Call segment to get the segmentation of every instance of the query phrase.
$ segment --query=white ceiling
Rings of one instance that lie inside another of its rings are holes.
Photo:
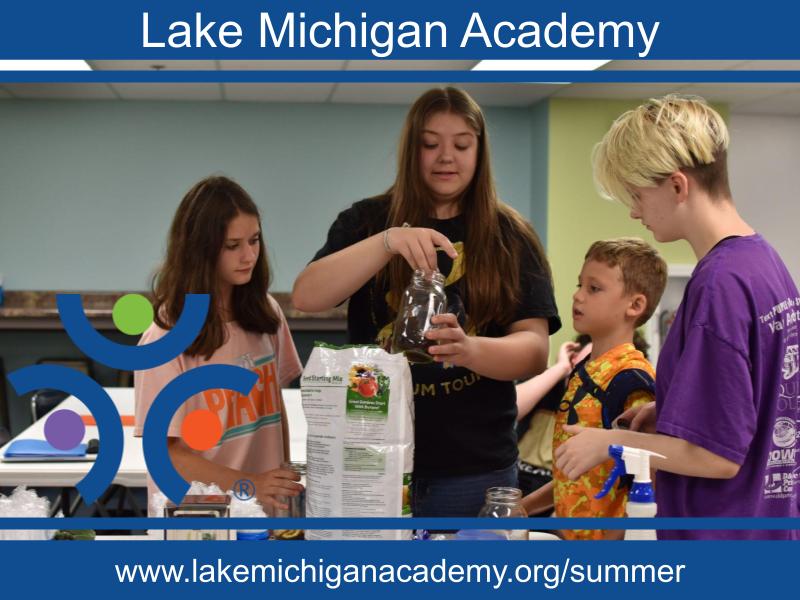
[[[158,100],[277,102],[409,104],[431,84],[351,83],[164,83],[123,83],[91,84],[67,83],[0,83],[0,99]],[[711,101],[728,102],[733,112],[800,116],[800,83],[763,83],[721,84],[676,82],[645,84],[641,83],[553,84],[534,83],[460,84],[481,104],[487,106],[528,106],[546,97],[567,98],[603,98],[636,99],[672,92],[702,95]],[[377,61],[88,61],[94,70],[138,70],[154,68],[160,70],[271,70],[305,69],[320,70],[360,70],[383,69],[408,70],[469,70],[477,61]],[[610,61],[602,70],[741,70],[764,69],[800,70],[800,61]]]

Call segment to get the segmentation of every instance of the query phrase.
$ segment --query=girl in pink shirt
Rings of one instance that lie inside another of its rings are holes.
[[[184,480],[218,484],[222,489],[232,489],[237,481],[247,479],[255,484],[255,494],[266,510],[284,506],[276,497],[297,495],[302,489],[297,473],[279,467],[288,457],[288,431],[281,389],[303,371],[284,316],[277,302],[267,293],[270,275],[257,206],[242,187],[226,177],[217,176],[204,179],[191,188],[178,207],[170,230],[166,258],[154,281],[155,321],[143,335],[139,344],[151,343],[166,334],[181,314],[185,293],[210,293],[211,299],[205,327],[184,353],[164,365],[135,373],[136,420],[135,435],[141,436],[147,411],[160,390],[181,373],[206,364],[228,364],[255,370],[259,380],[247,396],[225,389],[207,390],[188,399],[174,416],[168,430],[170,459]],[[214,445],[182,429],[184,418],[195,410],[211,411],[218,419],[223,433]],[[155,490],[152,480],[148,479],[149,493]]]

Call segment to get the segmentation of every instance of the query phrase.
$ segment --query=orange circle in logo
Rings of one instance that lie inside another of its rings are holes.
[[[215,446],[219,441],[222,436],[222,426],[216,414],[208,410],[199,409],[191,412],[184,419],[181,428],[181,436],[187,445],[191,448],[198,451],[205,451]]]

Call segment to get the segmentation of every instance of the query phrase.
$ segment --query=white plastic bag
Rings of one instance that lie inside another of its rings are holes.
[[[413,389],[409,365],[403,354],[390,354],[376,347],[334,347],[318,343],[312,351],[301,380],[303,410],[308,424],[306,517],[411,517],[409,486],[413,465]],[[306,530],[306,539],[411,539],[411,530]]]

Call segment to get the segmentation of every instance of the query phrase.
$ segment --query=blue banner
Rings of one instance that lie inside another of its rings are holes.
[[[626,0],[600,2],[587,0],[390,2],[363,0],[190,0],[118,2],[42,0],[38,2],[5,2],[0,9],[0,59],[169,60],[478,60],[482,59],[745,60],[800,59],[800,2],[766,3],[746,12],[733,3],[674,0],[668,4]],[[788,542],[661,542],[644,545],[613,542],[530,543],[455,541],[374,542],[248,542],[96,541],[92,543],[0,541],[0,590],[6,598],[16,594],[50,597],[108,596],[117,598],[190,594],[193,600],[246,588],[260,594],[291,594],[301,598],[333,593],[345,598],[432,597],[451,592],[472,596],[545,593],[566,598],[585,593],[601,598],[641,593],[653,598],[702,593],[733,597],[770,593],[790,595],[799,546]],[[636,70],[516,72],[472,71],[324,70],[319,66],[312,70],[209,70],[44,72],[0,71],[3,84],[44,82],[72,83],[385,82],[706,82],[727,83],[800,82],[800,70],[752,71],[674,71]],[[48,528],[125,529],[199,528],[210,524],[196,519],[6,519],[0,527],[11,531]],[[797,519],[626,519],[625,529],[779,530],[800,529]],[[443,519],[377,519],[368,524],[354,519],[322,519],[315,523],[288,520],[279,524],[288,528],[442,528]],[[99,495],[118,467],[122,449],[118,430],[116,443],[104,436],[104,458],[97,461],[102,481],[82,491],[87,498]],[[503,523],[509,527],[622,527],[617,519],[528,519]],[[483,519],[458,519],[443,523],[449,529],[485,528]],[[230,519],[226,526],[275,527],[275,520]],[[164,412],[152,426],[165,428],[172,413]],[[163,479],[175,475],[150,466],[150,471]],[[176,498],[186,491],[181,482],[172,482]],[[165,446],[153,446],[152,455],[165,457]]]
[[[467,2],[446,1],[434,3],[412,0],[403,3],[345,0],[326,2],[318,0],[240,0],[233,2],[198,0],[103,2],[92,0],[68,3],[45,0],[33,3],[4,3],[0,16],[0,58],[9,59],[429,59],[800,59],[800,45],[796,44],[800,4],[792,2],[766,3],[746,13],[729,3],[676,0],[667,4],[625,0],[602,2],[566,0]]]
[[[672,597],[713,592],[716,597],[753,597],[774,586],[779,593],[791,595],[791,576],[797,560],[797,544],[774,542],[668,542],[643,545],[618,542],[466,542],[454,541],[396,542],[212,542],[100,541],[92,542],[0,542],[0,576],[6,595],[14,593],[47,597],[78,596],[91,593],[94,597],[164,597],[190,593],[192,598],[204,598],[245,589],[267,595],[286,594],[301,598],[333,593],[345,598],[380,598],[437,597],[443,593],[460,593],[472,598],[501,594],[546,594],[550,597],[573,597],[577,594],[592,594],[592,598],[617,598],[625,594],[646,594],[648,598]]]

